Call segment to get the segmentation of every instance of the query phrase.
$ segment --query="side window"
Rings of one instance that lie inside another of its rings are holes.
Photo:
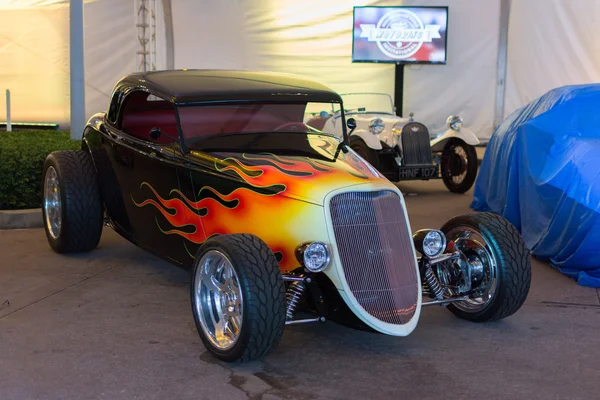
[[[118,115],[119,108],[122,101],[123,95],[123,91],[121,90],[116,90],[112,95],[108,113],[108,119],[112,124],[116,123]]]
[[[174,137],[178,137],[177,125],[175,111],[173,104],[139,89],[128,94],[124,100],[121,117],[117,124],[123,132],[139,139],[160,144],[167,144],[174,141],[167,136],[162,135],[156,139],[150,138],[150,133],[153,128],[158,128],[163,132]]]

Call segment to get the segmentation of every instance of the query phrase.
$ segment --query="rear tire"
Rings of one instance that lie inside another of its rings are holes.
[[[516,312],[526,300],[531,284],[531,267],[529,253],[525,246],[520,234],[512,224],[501,216],[491,213],[479,213],[455,217],[446,223],[441,229],[447,235],[448,243],[455,240],[455,235],[465,232],[478,233],[482,239],[476,242],[472,235],[471,242],[476,243],[485,243],[487,251],[495,262],[495,284],[493,293],[489,293],[489,299],[479,304],[473,300],[449,304],[447,308],[460,318],[475,322],[485,322],[498,320],[509,316]]]
[[[451,139],[446,144],[442,153],[441,164],[441,171],[443,182],[450,192],[461,194],[467,192],[473,185],[477,177],[478,165],[477,153],[475,147],[467,144],[463,140],[457,139]]]
[[[89,251],[95,248],[100,240],[103,222],[103,216],[102,203],[95,170],[91,156],[85,151],[62,151],[54,152],[47,156],[44,164],[42,188],[43,195],[42,204],[45,231],[49,243],[53,250],[59,253],[72,253]]]
[[[266,244],[256,236],[245,234],[221,235],[208,239],[198,251],[192,273],[190,292],[194,320],[201,339],[209,352],[222,361],[230,362],[260,359],[272,352],[280,342],[285,324],[286,303],[284,282],[275,256]],[[222,265],[219,273],[218,265]],[[224,273],[225,268],[230,272]]]
[[[358,136],[350,136],[349,142],[352,149],[353,150],[370,164],[378,170],[380,169],[380,165],[378,157],[376,151],[368,147],[366,143]]]

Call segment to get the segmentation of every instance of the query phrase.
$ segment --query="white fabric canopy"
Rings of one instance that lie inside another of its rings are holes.
[[[600,43],[595,32],[600,24],[600,1],[584,0],[521,0],[512,2],[509,29],[508,66],[505,108],[505,116],[551,89],[566,85],[592,83],[600,82]]]
[[[482,138],[488,138],[493,131],[499,34],[500,0],[411,0],[397,1],[358,0],[352,3],[345,0],[229,0],[172,0],[175,67],[266,70],[294,73],[314,78],[340,92],[372,91],[394,94],[394,65],[351,63],[352,23],[352,5],[448,5],[450,10],[448,32],[448,63],[444,65],[407,66],[405,72],[404,114],[412,112],[433,131],[441,129],[448,114],[461,114],[467,125]],[[587,0],[520,0],[511,4],[505,110],[507,114],[553,87],[569,84],[596,82],[600,74],[600,45],[591,34],[600,18],[600,3]],[[0,90],[10,89],[12,94],[12,115],[14,121],[56,122],[68,127],[69,112],[68,2],[47,0],[0,0]],[[113,85],[121,76],[136,70],[136,9],[134,0],[87,0],[84,7],[86,94],[86,116],[105,110]],[[158,69],[166,67],[165,28],[159,14],[157,42]]]

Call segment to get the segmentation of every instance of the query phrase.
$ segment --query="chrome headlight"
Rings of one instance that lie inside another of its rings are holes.
[[[439,230],[433,230],[426,229],[417,231],[413,235],[413,239],[416,249],[425,256],[429,258],[434,258],[440,256],[445,251],[446,245],[446,238],[443,232]]]
[[[381,134],[384,130],[385,129],[385,125],[382,119],[380,118],[376,118],[370,121],[369,128],[370,132],[376,135],[377,135]]]
[[[392,129],[392,134],[398,136],[400,135],[404,126],[404,123],[402,122],[398,122],[396,123],[395,123]]]
[[[449,116],[446,122],[449,128],[456,131],[460,131],[461,128],[463,124],[463,120],[460,116],[456,115],[457,116]]]
[[[329,265],[330,261],[330,254],[329,247],[325,243],[319,242],[313,242],[304,245],[298,250],[302,255],[302,259],[304,267],[311,272],[321,272]]]

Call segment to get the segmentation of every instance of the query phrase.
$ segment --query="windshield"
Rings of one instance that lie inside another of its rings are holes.
[[[199,141],[205,138],[242,134],[261,133],[307,133],[322,134],[322,126],[312,123],[317,119],[322,119],[327,110],[331,110],[332,103],[310,103],[259,103],[183,106],[178,107],[179,118],[184,140],[189,144]],[[340,104],[336,104],[338,109]]]
[[[343,100],[344,108],[347,114],[351,113],[366,112],[394,114],[394,108],[392,99],[390,95],[382,93],[350,93],[350,94],[341,94]],[[334,111],[339,111],[339,105]]]

